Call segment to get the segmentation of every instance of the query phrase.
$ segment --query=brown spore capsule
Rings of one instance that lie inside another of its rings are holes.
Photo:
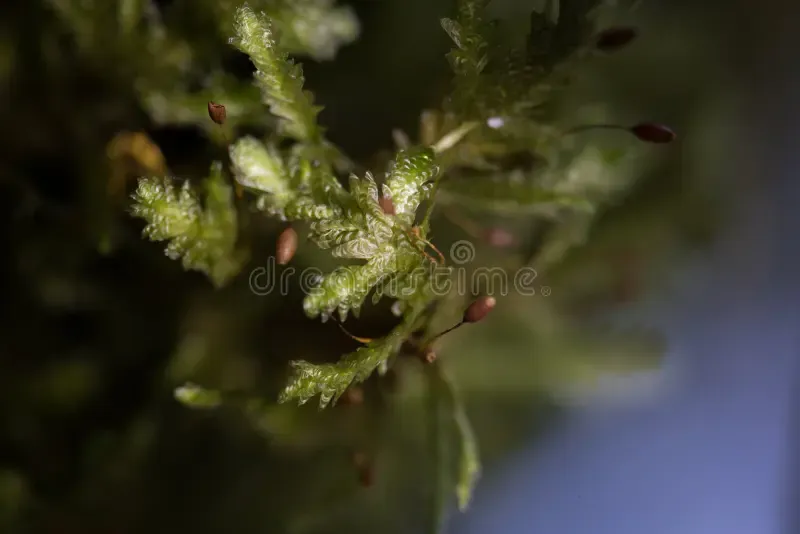
[[[465,323],[474,323],[483,320],[486,316],[496,305],[496,298],[489,296],[483,296],[472,302],[465,312],[462,321]]]
[[[671,143],[676,137],[675,132],[665,125],[656,123],[640,123],[630,128],[630,131],[639,139],[646,142],[655,143]]]
[[[391,216],[395,215],[395,208],[391,198],[386,197],[382,195],[379,199],[379,203],[384,213]]]
[[[219,104],[209,101],[208,104],[208,114],[212,121],[221,126],[226,121],[227,115],[226,109],[224,105]]]
[[[363,404],[364,400],[364,392],[362,388],[357,386],[352,386],[346,390],[342,396],[340,401],[342,405],[351,406],[357,406]]]
[[[613,52],[626,46],[632,42],[638,35],[637,29],[630,27],[613,27],[600,32],[595,43],[596,48],[604,52]]]
[[[296,232],[292,227],[288,227],[282,231],[278,238],[276,248],[276,260],[279,265],[286,265],[294,257],[298,244],[298,237]]]
[[[490,228],[484,232],[484,239],[490,246],[498,248],[506,248],[514,245],[515,241],[514,236],[507,231],[501,228]]]
[[[363,487],[371,487],[374,483],[374,467],[370,459],[364,452],[359,451],[353,454],[352,461],[356,469],[359,484]]]

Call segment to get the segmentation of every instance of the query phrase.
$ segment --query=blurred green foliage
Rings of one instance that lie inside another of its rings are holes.
[[[268,264],[280,225],[252,214],[243,218],[252,255],[243,275],[217,291],[201,273],[186,273],[155,244],[141,240],[142,223],[126,213],[139,174],[176,174],[196,183],[223,154],[234,133],[268,135],[276,125],[252,80],[248,59],[230,46],[232,1],[92,2],[36,0],[6,9],[0,46],[4,128],[1,134],[0,184],[2,188],[4,312],[0,340],[0,525],[7,532],[158,532],[170,530],[260,532],[408,531],[426,524],[435,490],[422,365],[400,360],[388,378],[367,380],[364,404],[326,409],[273,404],[286,382],[289,359],[328,363],[359,346],[335,326],[306,320],[296,282],[289,296],[253,294],[245,272]],[[667,273],[678,253],[708,237],[716,185],[703,178],[716,159],[730,117],[725,106],[735,84],[723,55],[725,33],[701,12],[655,5],[626,16],[643,27],[641,42],[600,64],[585,66],[554,118],[627,124],[648,117],[672,124],[684,140],[673,150],[647,150],[621,175],[596,177],[601,181],[636,177],[636,187],[623,193],[589,231],[581,222],[557,230],[586,243],[564,257],[558,247],[539,257],[537,287],[550,286],[550,297],[507,295],[485,322],[456,331],[441,341],[440,357],[462,396],[487,468],[551,419],[562,400],[607,371],[630,371],[655,362],[661,349],[649,332],[614,332],[586,320],[624,305]],[[353,2],[352,11],[326,2],[271,2],[288,21],[286,46],[304,60],[307,85],[325,108],[319,116],[332,142],[352,156],[360,170],[382,165],[392,147],[392,128],[423,139],[420,114],[437,107],[449,90],[448,39],[438,19],[456,16],[451,1],[399,0]],[[472,268],[488,265],[514,268],[538,250],[543,233],[554,230],[526,213],[473,211],[459,201],[459,189],[442,189],[442,198],[459,216],[434,215],[438,248],[464,238],[478,244]],[[195,411],[176,403],[172,389],[188,381],[228,391],[258,391],[266,401]],[[347,327],[359,336],[379,337],[395,324],[387,305],[372,308]],[[492,14],[513,29],[537,4],[509,1],[491,3]],[[511,232],[518,246],[500,251],[476,240],[469,230],[499,226]],[[328,254],[302,242],[294,266],[331,270],[335,265]],[[362,450],[375,461],[375,485],[361,489],[350,456]],[[230,118],[223,129],[208,120],[206,102],[225,102]],[[468,298],[455,295],[436,329],[455,323]],[[602,149],[619,149],[616,137],[600,132],[590,134]]]

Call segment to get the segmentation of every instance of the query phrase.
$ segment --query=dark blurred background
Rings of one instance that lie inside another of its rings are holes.
[[[332,360],[357,346],[334,326],[304,318],[300,294],[255,296],[245,274],[223,291],[164,257],[161,245],[140,239],[142,223],[127,216],[127,193],[146,169],[138,159],[116,155],[112,141],[122,132],[142,132],[160,151],[172,175],[201,179],[212,160],[225,155],[225,135],[268,131],[271,122],[249,83],[251,64],[227,45],[222,13],[234,0],[159,1],[148,14],[162,20],[163,35],[119,24],[118,14],[136,2],[31,1],[4,8],[0,57],[4,127],[0,133],[3,313],[0,327],[0,528],[4,532],[88,533],[193,532],[416,532],[425,521],[430,482],[424,444],[420,388],[413,370],[399,375],[392,391],[369,381],[365,406],[317,413],[316,408],[268,405],[258,426],[235,410],[191,411],[174,401],[172,389],[187,380],[215,387],[252,389],[273,400],[284,383],[289,359]],[[679,133],[679,142],[644,157],[637,187],[601,219],[588,240],[546,275],[551,297],[506,297],[486,324],[452,334],[443,346],[443,359],[459,384],[480,441],[486,472],[472,511],[452,523],[453,532],[759,532],[796,531],[794,437],[798,299],[794,178],[798,75],[792,59],[799,8],[788,2],[703,2],[650,0],[615,21],[642,28],[636,45],[585,70],[570,96],[589,113],[623,123],[644,119],[666,122]],[[444,56],[451,45],[438,20],[453,13],[453,0],[353,0],[361,33],[332,59],[302,57],[308,85],[325,109],[320,116],[332,140],[367,169],[392,145],[392,128],[416,135],[422,109],[439,107],[450,77]],[[251,268],[267,263],[280,224],[253,214]],[[495,0],[492,12],[512,28],[523,25],[539,1]],[[376,455],[376,485],[360,489],[348,455],[355,446]],[[352,329],[369,336],[391,327],[391,315],[380,307],[353,323]],[[206,101],[225,102],[232,117],[227,131],[209,124]],[[329,269],[335,263],[323,253],[302,245],[295,264]],[[443,243],[465,238],[462,230],[441,217],[435,221]],[[514,218],[485,219],[525,235],[530,223]],[[478,263],[502,263],[508,253],[478,248]]]

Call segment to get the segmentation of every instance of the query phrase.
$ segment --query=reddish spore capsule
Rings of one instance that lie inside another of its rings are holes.
[[[384,213],[391,216],[395,215],[395,208],[393,203],[391,199],[387,197],[381,196],[379,199],[379,203]]]
[[[357,406],[363,404],[364,400],[364,392],[362,388],[357,386],[352,386],[347,389],[341,398],[341,404],[346,405],[353,406]]]
[[[656,123],[640,123],[630,128],[630,131],[639,139],[646,142],[655,143],[671,143],[676,137],[675,132],[665,125]]]
[[[226,109],[224,105],[219,104],[209,101],[208,104],[208,114],[212,121],[221,126],[226,121],[227,115]]]
[[[597,49],[606,52],[612,52],[624,47],[631,43],[638,35],[637,29],[630,27],[615,27],[604,30],[598,36],[595,45]]]
[[[463,323],[474,323],[483,320],[496,305],[496,298],[489,296],[483,296],[474,301],[466,310],[462,319]]]
[[[431,364],[435,362],[437,358],[437,354],[435,350],[431,348],[427,348],[421,355],[422,360],[426,363]]]
[[[484,232],[484,240],[491,246],[499,248],[506,248],[514,245],[515,241],[514,236],[507,231],[501,228],[490,228]]]
[[[276,260],[279,265],[285,265],[291,261],[295,254],[298,244],[298,237],[296,232],[293,228],[288,227],[279,235],[276,247]]]
[[[360,451],[353,454],[352,462],[356,469],[359,484],[363,487],[371,487],[374,483],[374,466],[366,453]]]

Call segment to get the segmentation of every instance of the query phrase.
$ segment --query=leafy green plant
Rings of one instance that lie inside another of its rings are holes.
[[[434,344],[441,334],[430,327],[452,312],[453,301],[440,288],[453,271],[433,241],[432,219],[441,205],[530,215],[549,222],[554,230],[529,258],[538,270],[548,268],[585,235],[596,213],[629,187],[635,178],[625,154],[592,146],[582,130],[609,126],[575,127],[575,117],[563,111],[558,98],[578,66],[587,59],[606,53],[612,40],[592,23],[603,3],[598,0],[548,2],[544,13],[533,12],[527,45],[515,48],[502,45],[487,17],[485,0],[460,0],[456,18],[442,20],[442,26],[456,46],[448,56],[454,75],[451,94],[439,110],[422,113],[418,142],[397,131],[398,150],[385,169],[347,175],[347,188],[341,181],[353,166],[327,138],[316,117],[321,109],[304,86],[302,68],[289,57],[297,48],[298,38],[282,26],[276,12],[243,5],[234,7],[234,46],[251,58],[262,100],[276,120],[274,134],[266,142],[247,135],[229,145],[231,176],[265,215],[308,228],[309,241],[344,262],[320,279],[304,298],[306,316],[344,323],[350,315],[358,315],[370,294],[373,303],[389,298],[399,323],[386,335],[373,339],[356,338],[363,345],[334,363],[292,362],[292,373],[277,402],[303,404],[318,396],[320,409],[337,402],[373,374],[386,375],[398,358],[414,356],[426,363],[433,443],[439,474],[434,529],[441,525],[441,513],[455,489],[460,509],[465,509],[480,471],[477,448],[466,415],[450,379],[435,356]],[[247,253],[239,243],[237,222],[242,214],[221,162],[216,162],[205,184],[204,203],[188,182],[178,187],[171,178],[142,178],[134,197],[133,214],[146,220],[145,236],[154,241],[169,241],[165,253],[188,269],[205,272],[218,287],[230,282],[244,267]],[[226,401],[226,394],[187,383],[175,393],[184,404],[208,409]],[[663,141],[672,133],[655,123],[626,129],[645,141]],[[480,298],[467,308],[462,323],[482,318],[495,304]],[[456,473],[445,458],[453,448],[457,451]]]

